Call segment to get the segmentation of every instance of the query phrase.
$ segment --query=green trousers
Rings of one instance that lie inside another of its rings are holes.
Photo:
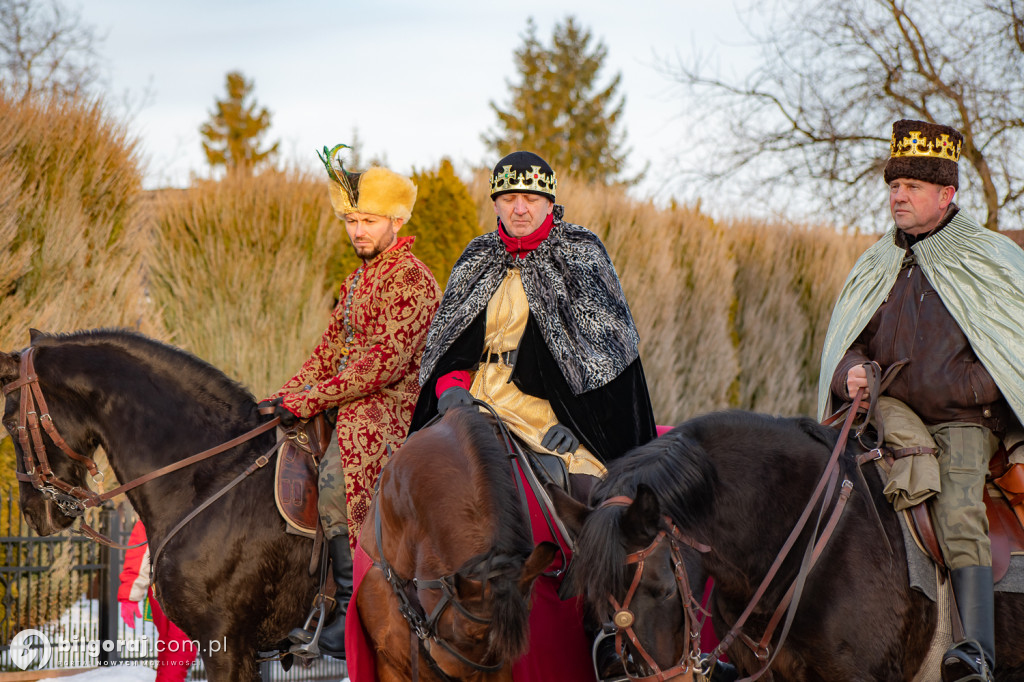
[[[345,474],[341,459],[340,449],[336,438],[332,433],[331,443],[320,463],[318,482],[318,509],[324,529],[325,537],[329,540],[339,536],[348,534],[347,517],[347,503]]]
[[[975,566],[992,566],[991,552],[983,493],[989,461],[1000,445],[999,439],[988,428],[969,422],[951,422],[927,427],[906,404],[885,395],[879,399],[876,417],[884,423],[886,444],[895,450],[910,447],[929,447],[937,450],[938,477],[934,475],[935,463],[927,461],[932,455],[917,455],[898,460],[891,473],[886,492],[898,510],[928,497],[936,534],[948,568],[953,569]],[[904,489],[896,495],[897,484]]]
[[[939,449],[938,456],[942,489],[932,500],[932,510],[936,533],[948,568],[955,569],[973,566],[991,566],[992,558],[988,532],[988,524],[983,496],[989,461],[998,449],[1000,441],[990,430],[975,423],[954,422],[928,427]]]

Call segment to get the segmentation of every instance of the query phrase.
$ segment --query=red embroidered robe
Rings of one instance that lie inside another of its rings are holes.
[[[411,253],[410,247],[415,237],[401,237],[395,245],[348,275],[340,290],[339,303],[319,344],[299,372],[271,397],[284,396],[284,406],[302,419],[333,407],[338,407],[337,436],[344,468],[350,542],[353,546],[368,509],[374,486],[387,459],[387,446],[397,447],[405,439],[419,392],[418,375],[427,332],[442,294],[429,268]],[[348,331],[344,321],[348,307]]]

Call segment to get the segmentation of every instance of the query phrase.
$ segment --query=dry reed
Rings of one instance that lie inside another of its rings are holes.
[[[199,182],[187,190],[161,192],[154,208],[156,226],[149,288],[153,301],[163,316],[169,340],[204,359],[252,389],[259,398],[275,390],[300,367],[326,329],[335,294],[328,278],[329,262],[339,249],[350,247],[342,225],[332,213],[323,182],[294,172],[284,173],[269,172],[252,178],[230,177],[218,182]]]
[[[0,241],[0,284],[5,294],[0,302],[0,347],[7,349],[26,346],[30,327],[53,332],[100,326],[136,328],[151,332],[157,327],[145,305],[143,290],[146,245],[144,227],[140,218],[141,178],[134,141],[128,138],[123,125],[110,119],[98,101],[42,100],[15,103],[0,94]]]

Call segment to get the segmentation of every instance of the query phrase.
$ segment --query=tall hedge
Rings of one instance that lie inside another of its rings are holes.
[[[152,332],[160,327],[145,301],[146,234],[141,205],[141,173],[135,140],[129,138],[122,124],[109,117],[100,101],[85,101],[37,99],[16,103],[0,92],[0,288],[0,345],[3,349],[20,348],[28,344],[28,328],[34,327],[44,331],[67,331],[91,327],[130,327]]]
[[[418,188],[417,200],[411,221],[403,230],[404,234],[413,235],[417,238],[413,248],[414,253],[430,268],[441,287],[445,287],[452,267],[467,243],[474,237],[483,233],[476,219],[476,204],[463,181],[456,175],[449,159],[443,159],[435,170],[417,172],[412,177]]]
[[[324,181],[296,172],[267,172],[252,178],[231,175],[220,181],[199,181],[187,190],[163,190],[154,202],[155,228],[149,291],[156,307],[161,311],[169,341],[203,358],[253,390],[258,398],[276,389],[300,367],[326,328],[336,292],[329,275],[329,264],[344,249],[351,249],[341,223],[333,216]]]

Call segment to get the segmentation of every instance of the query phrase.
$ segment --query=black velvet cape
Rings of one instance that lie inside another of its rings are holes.
[[[569,428],[600,461],[606,462],[621,456],[634,447],[645,443],[656,437],[655,420],[641,361],[639,356],[615,378],[604,385],[578,395],[574,395],[547,346],[531,313],[518,348],[518,354],[512,374],[515,385],[524,393],[548,400],[559,422]],[[437,414],[436,382],[439,378],[455,370],[475,371],[483,353],[486,313],[484,309],[441,357],[433,372],[422,388],[412,421],[411,432],[421,428]]]

